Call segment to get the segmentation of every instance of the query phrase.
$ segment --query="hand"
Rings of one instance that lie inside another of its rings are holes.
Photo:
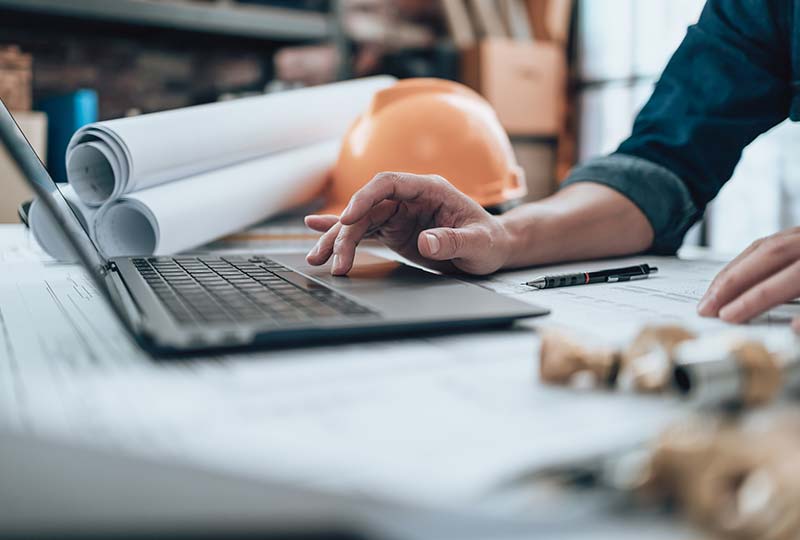
[[[325,233],[307,256],[308,263],[319,267],[333,256],[331,272],[335,275],[345,275],[352,269],[357,245],[367,236],[373,236],[406,259],[443,272],[464,272],[472,274],[489,274],[501,268],[509,256],[511,249],[509,234],[500,221],[441,177],[396,173],[381,173],[355,194],[340,217],[329,215],[311,215],[306,218],[307,227]]]
[[[714,280],[698,306],[699,315],[710,317],[717,317],[730,323],[743,323],[768,310],[800,296],[800,228],[793,228],[754,242],[741,254],[724,268]],[[795,318],[792,325],[796,330],[800,330],[800,318]]]

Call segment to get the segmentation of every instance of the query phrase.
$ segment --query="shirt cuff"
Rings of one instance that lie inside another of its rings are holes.
[[[561,188],[580,182],[591,182],[608,186],[629,198],[646,215],[655,233],[654,241],[649,251],[659,254],[674,254],[681,245],[688,229],[697,221],[700,213],[692,200],[688,190],[680,178],[671,171],[646,159],[620,153],[616,153],[609,156],[598,158],[576,167],[562,184]]]

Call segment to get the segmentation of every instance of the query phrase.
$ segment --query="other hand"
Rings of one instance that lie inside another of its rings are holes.
[[[800,228],[793,228],[756,241],[724,268],[714,280],[698,306],[699,315],[718,318],[731,323],[744,323],[768,310],[800,296]],[[792,326],[800,332],[800,318],[795,318]]]
[[[406,259],[443,272],[463,272],[482,275],[491,273],[501,268],[509,256],[511,249],[509,234],[499,220],[439,176],[387,172],[379,174],[353,196],[341,216],[327,215],[306,216],[306,226],[324,233],[307,257],[308,263],[319,267],[333,257],[331,272],[335,275],[345,275],[352,269],[357,245],[367,236],[373,236]]]

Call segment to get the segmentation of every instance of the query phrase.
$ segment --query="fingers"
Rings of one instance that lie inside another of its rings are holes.
[[[745,322],[760,314],[785,302],[800,296],[800,262],[796,262],[752,288],[722,308],[719,313],[719,317],[726,322],[737,323]]]
[[[795,317],[792,321],[792,328],[794,332],[800,334],[800,317]]]
[[[356,247],[361,240],[372,233],[394,215],[397,205],[390,201],[384,201],[376,206],[362,219],[352,225],[344,225],[334,216],[308,216],[305,223],[313,228],[326,229],[311,252],[307,255],[306,259],[309,264],[316,266],[324,264],[332,257],[331,273],[335,275],[344,275],[352,269]]]
[[[478,275],[490,274],[502,266],[503,256],[501,255],[503,242],[491,229],[478,224],[472,224],[458,228],[449,228],[445,227],[429,229],[421,232],[417,239],[417,251],[426,259],[433,261],[449,261],[460,271]]]
[[[724,268],[714,280],[698,306],[698,313],[703,316],[718,316],[722,308],[745,292],[787,266],[800,257],[800,237],[794,232],[780,234],[757,242],[752,245],[742,254]]]
[[[443,228],[430,229],[421,232],[418,237],[418,250],[422,256],[432,260],[441,261],[470,256],[476,249],[477,238],[474,232],[468,228]]]
[[[311,229],[318,232],[326,232],[339,221],[338,216],[332,215],[307,215],[304,220],[306,226]]]
[[[698,303],[698,314],[705,317],[712,317],[718,314],[719,306],[717,302],[717,292],[721,281],[724,281],[738,264],[756,250],[765,239],[759,239],[752,243],[741,253],[726,265],[715,277],[706,292]]]
[[[333,252],[333,259],[331,269],[331,274],[336,275],[346,275],[352,268],[355,258],[355,254],[358,243],[362,240],[370,226],[369,219],[364,219],[352,225],[343,225],[334,241]]]
[[[363,218],[379,203],[386,200],[410,202],[423,196],[440,197],[449,189],[454,190],[450,184],[440,177],[387,172],[379,174],[353,196],[348,206],[342,214],[339,220],[345,225],[351,225]]]
[[[356,248],[363,238],[382,225],[394,215],[397,204],[391,201],[383,201],[376,206],[362,219],[350,225],[342,225],[333,245],[333,260],[331,270],[332,275],[345,275],[352,269],[355,258]]]
[[[308,263],[314,266],[319,266],[325,263],[332,256],[334,243],[342,227],[342,225],[338,222],[328,229],[329,230],[322,235],[312,250],[307,254],[306,259]]]

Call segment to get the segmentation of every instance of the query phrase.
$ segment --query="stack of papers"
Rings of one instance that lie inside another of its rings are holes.
[[[366,109],[375,93],[393,84],[392,77],[375,77],[330,85],[91,124],[76,132],[67,150],[68,186],[61,190],[99,250],[107,257],[136,255],[171,254],[203,244],[310,201],[321,194],[337,156],[341,137],[358,115]],[[68,261],[70,251],[41,204],[34,203],[29,220],[39,243],[55,258]]]
[[[654,435],[682,411],[675,402],[621,395],[582,393],[545,386],[538,381],[538,336],[527,327],[501,331],[207,357],[174,363],[153,361],[133,344],[84,273],[74,266],[7,265],[0,289],[0,421],[12,428],[125,452],[334,491],[444,507],[478,507],[530,471],[634,445]],[[542,304],[536,293],[515,295]],[[536,318],[528,324],[549,324]],[[583,288],[600,292],[601,286]]]
[[[538,328],[558,326],[612,340],[624,340],[645,324],[677,322],[699,328],[725,327],[724,323],[695,317],[696,301],[723,263],[648,257],[646,262],[660,267],[658,276],[638,282],[535,291],[521,284],[539,274],[631,264],[639,259],[594,262],[507,273],[474,281],[482,286],[553,309],[552,315],[503,331],[200,357],[179,362],[155,361],[135,347],[80,267],[31,262],[35,254],[22,256],[24,242],[3,242],[0,236],[0,260],[6,260],[0,285],[0,424],[10,429],[173,463],[183,463],[242,476],[415,505],[500,512],[506,490],[519,489],[519,480],[538,470],[591,458],[647,441],[686,411],[671,399],[548,387],[538,380]],[[773,312],[759,322],[771,323],[779,319]]]

